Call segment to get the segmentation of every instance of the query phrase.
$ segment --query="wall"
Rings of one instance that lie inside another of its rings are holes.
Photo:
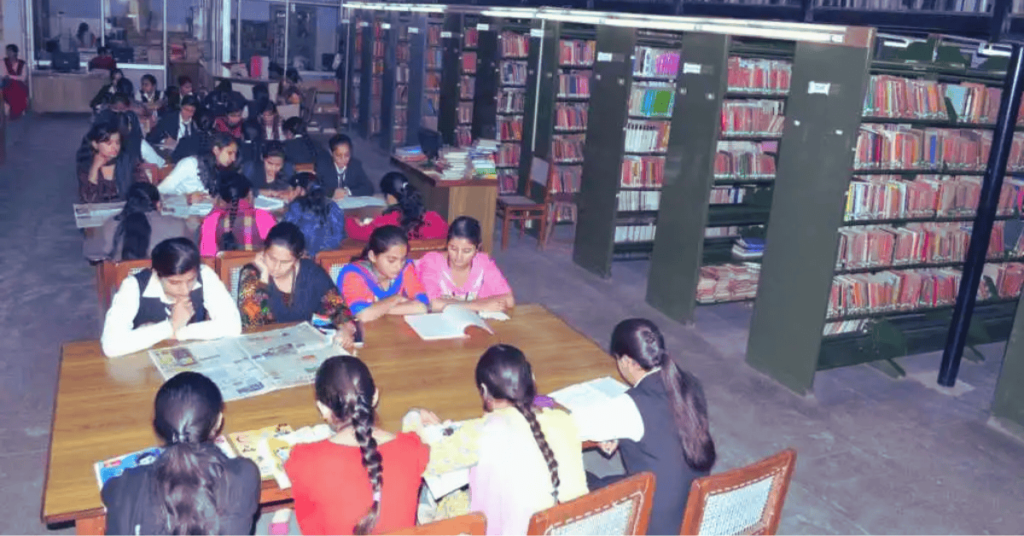
[[[20,56],[24,59],[26,56],[26,51],[29,47],[26,37],[26,29],[23,23],[23,13],[25,6],[25,0],[2,0],[2,14],[3,18],[2,27],[2,40],[4,45],[12,43],[18,45],[22,52]]]

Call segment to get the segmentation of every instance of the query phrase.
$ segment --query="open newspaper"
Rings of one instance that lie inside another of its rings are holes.
[[[122,210],[125,204],[124,202],[107,203],[75,204],[73,206],[76,224],[77,228],[82,229],[100,227],[109,219],[119,214]]]
[[[331,338],[317,330],[308,323],[302,323],[291,327],[210,341],[196,341],[148,351],[151,359],[166,380],[181,372],[190,371],[204,374],[218,385],[226,401],[235,400],[259,395],[276,390],[312,383],[318,368],[328,357],[348,354],[333,344]]]

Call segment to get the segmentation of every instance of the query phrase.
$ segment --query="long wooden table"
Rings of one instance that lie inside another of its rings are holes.
[[[427,407],[443,418],[459,420],[481,415],[481,402],[473,377],[478,358],[491,344],[509,343],[523,350],[532,364],[541,394],[580,382],[616,373],[613,361],[599,347],[541,305],[521,305],[512,312],[510,322],[489,321],[495,335],[473,328],[468,339],[423,342],[400,317],[384,318],[366,326],[366,345],[358,354],[369,366],[380,391],[379,424],[389,430],[400,430],[402,416],[412,407]],[[67,343],[63,347],[41,519],[48,524],[74,522],[79,534],[103,534],[105,518],[94,470],[93,463],[160,443],[151,426],[154,396],[164,380],[145,352],[115,359],[104,358],[97,341]],[[311,385],[226,403],[225,432],[245,431],[284,422],[296,428],[320,423]],[[289,489],[282,491],[272,482],[265,482],[260,504],[270,506],[291,500]]]
[[[442,180],[439,173],[434,170],[405,162],[393,156],[391,162],[402,170],[413,184],[423,195],[426,208],[437,212],[450,223],[459,216],[470,216],[480,221],[483,238],[483,250],[489,253],[493,252],[493,238],[496,215],[496,207],[498,184],[497,180],[477,179],[455,180]]]

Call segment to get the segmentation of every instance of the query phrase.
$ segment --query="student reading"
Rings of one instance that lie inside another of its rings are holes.
[[[337,285],[346,301],[358,320],[368,322],[386,315],[422,314],[428,312],[429,302],[412,262],[407,259],[408,241],[404,230],[396,226],[386,226],[375,229],[361,255],[342,268],[338,276]]]
[[[401,172],[389,172],[381,178],[380,186],[387,199],[389,206],[381,215],[367,223],[362,223],[351,217],[346,219],[346,237],[365,242],[374,230],[387,225],[399,226],[406,232],[408,239],[437,239],[444,238],[448,231],[448,226],[444,219],[436,212],[426,210],[420,193]]]
[[[153,425],[166,447],[154,464],[129,469],[105,483],[101,494],[106,510],[106,535],[147,534],[250,534],[259,508],[261,481],[257,465],[246,457],[228,459],[213,442],[223,425],[223,399],[219,388],[207,377],[195,372],[182,372],[165,382],[156,394]]]
[[[479,250],[482,239],[481,227],[476,219],[461,215],[453,221],[449,228],[445,250],[441,252],[428,252],[415,264],[434,311],[442,311],[447,305],[458,304],[476,311],[502,311],[512,308],[515,302],[512,291],[500,270],[491,258]]]
[[[91,261],[112,260],[116,261],[148,258],[154,246],[166,239],[190,235],[184,219],[159,214],[160,197],[156,187],[147,182],[136,182],[129,187],[126,203],[120,214],[108,220],[84,241],[83,250],[85,257]]]
[[[265,238],[276,222],[273,216],[267,211],[255,208],[252,203],[252,193],[249,181],[239,173],[227,172],[221,175],[218,181],[216,207],[204,218],[200,230],[200,251],[203,257],[215,257],[219,251],[255,251],[261,249]]]
[[[334,198],[339,199],[349,196],[372,196],[374,192],[374,187],[367,175],[360,160],[352,156],[352,140],[344,134],[337,134],[328,141],[329,158],[321,158],[317,164],[317,174],[321,179],[327,191],[332,192]]]
[[[320,251],[338,248],[344,238],[345,217],[341,208],[328,197],[325,190],[314,174],[304,172],[293,175],[289,181],[292,187],[291,201],[283,218],[284,221],[292,222],[300,228],[305,238],[309,255],[314,258]]]
[[[654,473],[657,482],[647,534],[678,534],[692,481],[708,474],[716,459],[714,443],[709,432],[706,401],[700,383],[695,377],[679,368],[666,352],[663,337],[655,324],[647,319],[629,319],[619,323],[612,333],[610,349],[622,378],[632,386],[626,393],[607,402],[572,412],[582,440],[603,441],[602,449],[609,454],[617,448],[621,453],[627,476],[647,471]],[[601,479],[587,475],[592,488],[602,487],[623,477],[618,475]]]
[[[481,357],[475,370],[475,380],[486,412],[479,439],[479,460],[470,471],[469,491],[471,496],[469,511],[485,513],[487,520],[487,534],[502,535],[526,534],[531,515],[559,503],[572,500],[588,493],[582,457],[581,444],[571,417],[562,410],[535,408],[536,387],[531,367],[524,354],[513,346],[501,344],[490,347]],[[427,410],[420,410],[421,423],[439,424],[437,416]]]
[[[171,172],[157,187],[162,194],[192,194],[205,192],[211,194],[217,193],[217,174],[234,169],[238,151],[238,142],[228,134],[216,133],[211,136],[209,149],[198,156],[192,156],[181,159]]]
[[[253,263],[242,267],[239,277],[238,303],[243,327],[249,327],[277,323],[310,321],[314,314],[328,319],[338,330],[335,340],[338,344],[351,350],[355,331],[351,313],[328,274],[315,262],[305,256],[305,240],[298,226],[288,222],[282,222],[272,228],[266,238],[263,251],[255,255]]]
[[[114,297],[106,315],[101,341],[104,354],[109,357],[117,357],[148,348],[164,340],[212,339],[241,334],[241,321],[236,304],[215,272],[201,263],[198,248],[187,238],[174,238],[159,243],[152,251],[152,267],[124,279]]]
[[[374,426],[374,410],[380,398],[368,367],[356,357],[335,355],[320,366],[315,379],[316,407],[335,432],[332,438],[317,443],[296,445],[284,466],[291,482],[297,522],[303,534],[355,534],[386,533],[415,525],[421,477],[429,458],[429,450],[415,433],[393,434]]]

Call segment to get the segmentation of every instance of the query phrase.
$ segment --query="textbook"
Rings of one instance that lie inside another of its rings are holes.
[[[569,386],[549,394],[553,399],[571,412],[609,400],[625,393],[630,387],[619,381],[608,376]]]
[[[227,434],[227,441],[237,456],[249,458],[258,465],[262,481],[274,478],[274,460],[259,448],[260,443],[270,438],[282,436],[294,432],[290,425],[284,424],[278,424],[259,429],[242,432],[238,432]]]
[[[101,490],[108,480],[120,476],[128,469],[150,465],[156,461],[163,451],[162,447],[152,447],[93,464],[98,484]]]
[[[460,338],[467,338],[466,329],[472,326],[476,326],[492,334],[493,332],[483,319],[476,313],[463,307],[455,305],[446,307],[442,313],[414,315],[408,315],[404,317],[407,324],[424,340],[438,340]]]

